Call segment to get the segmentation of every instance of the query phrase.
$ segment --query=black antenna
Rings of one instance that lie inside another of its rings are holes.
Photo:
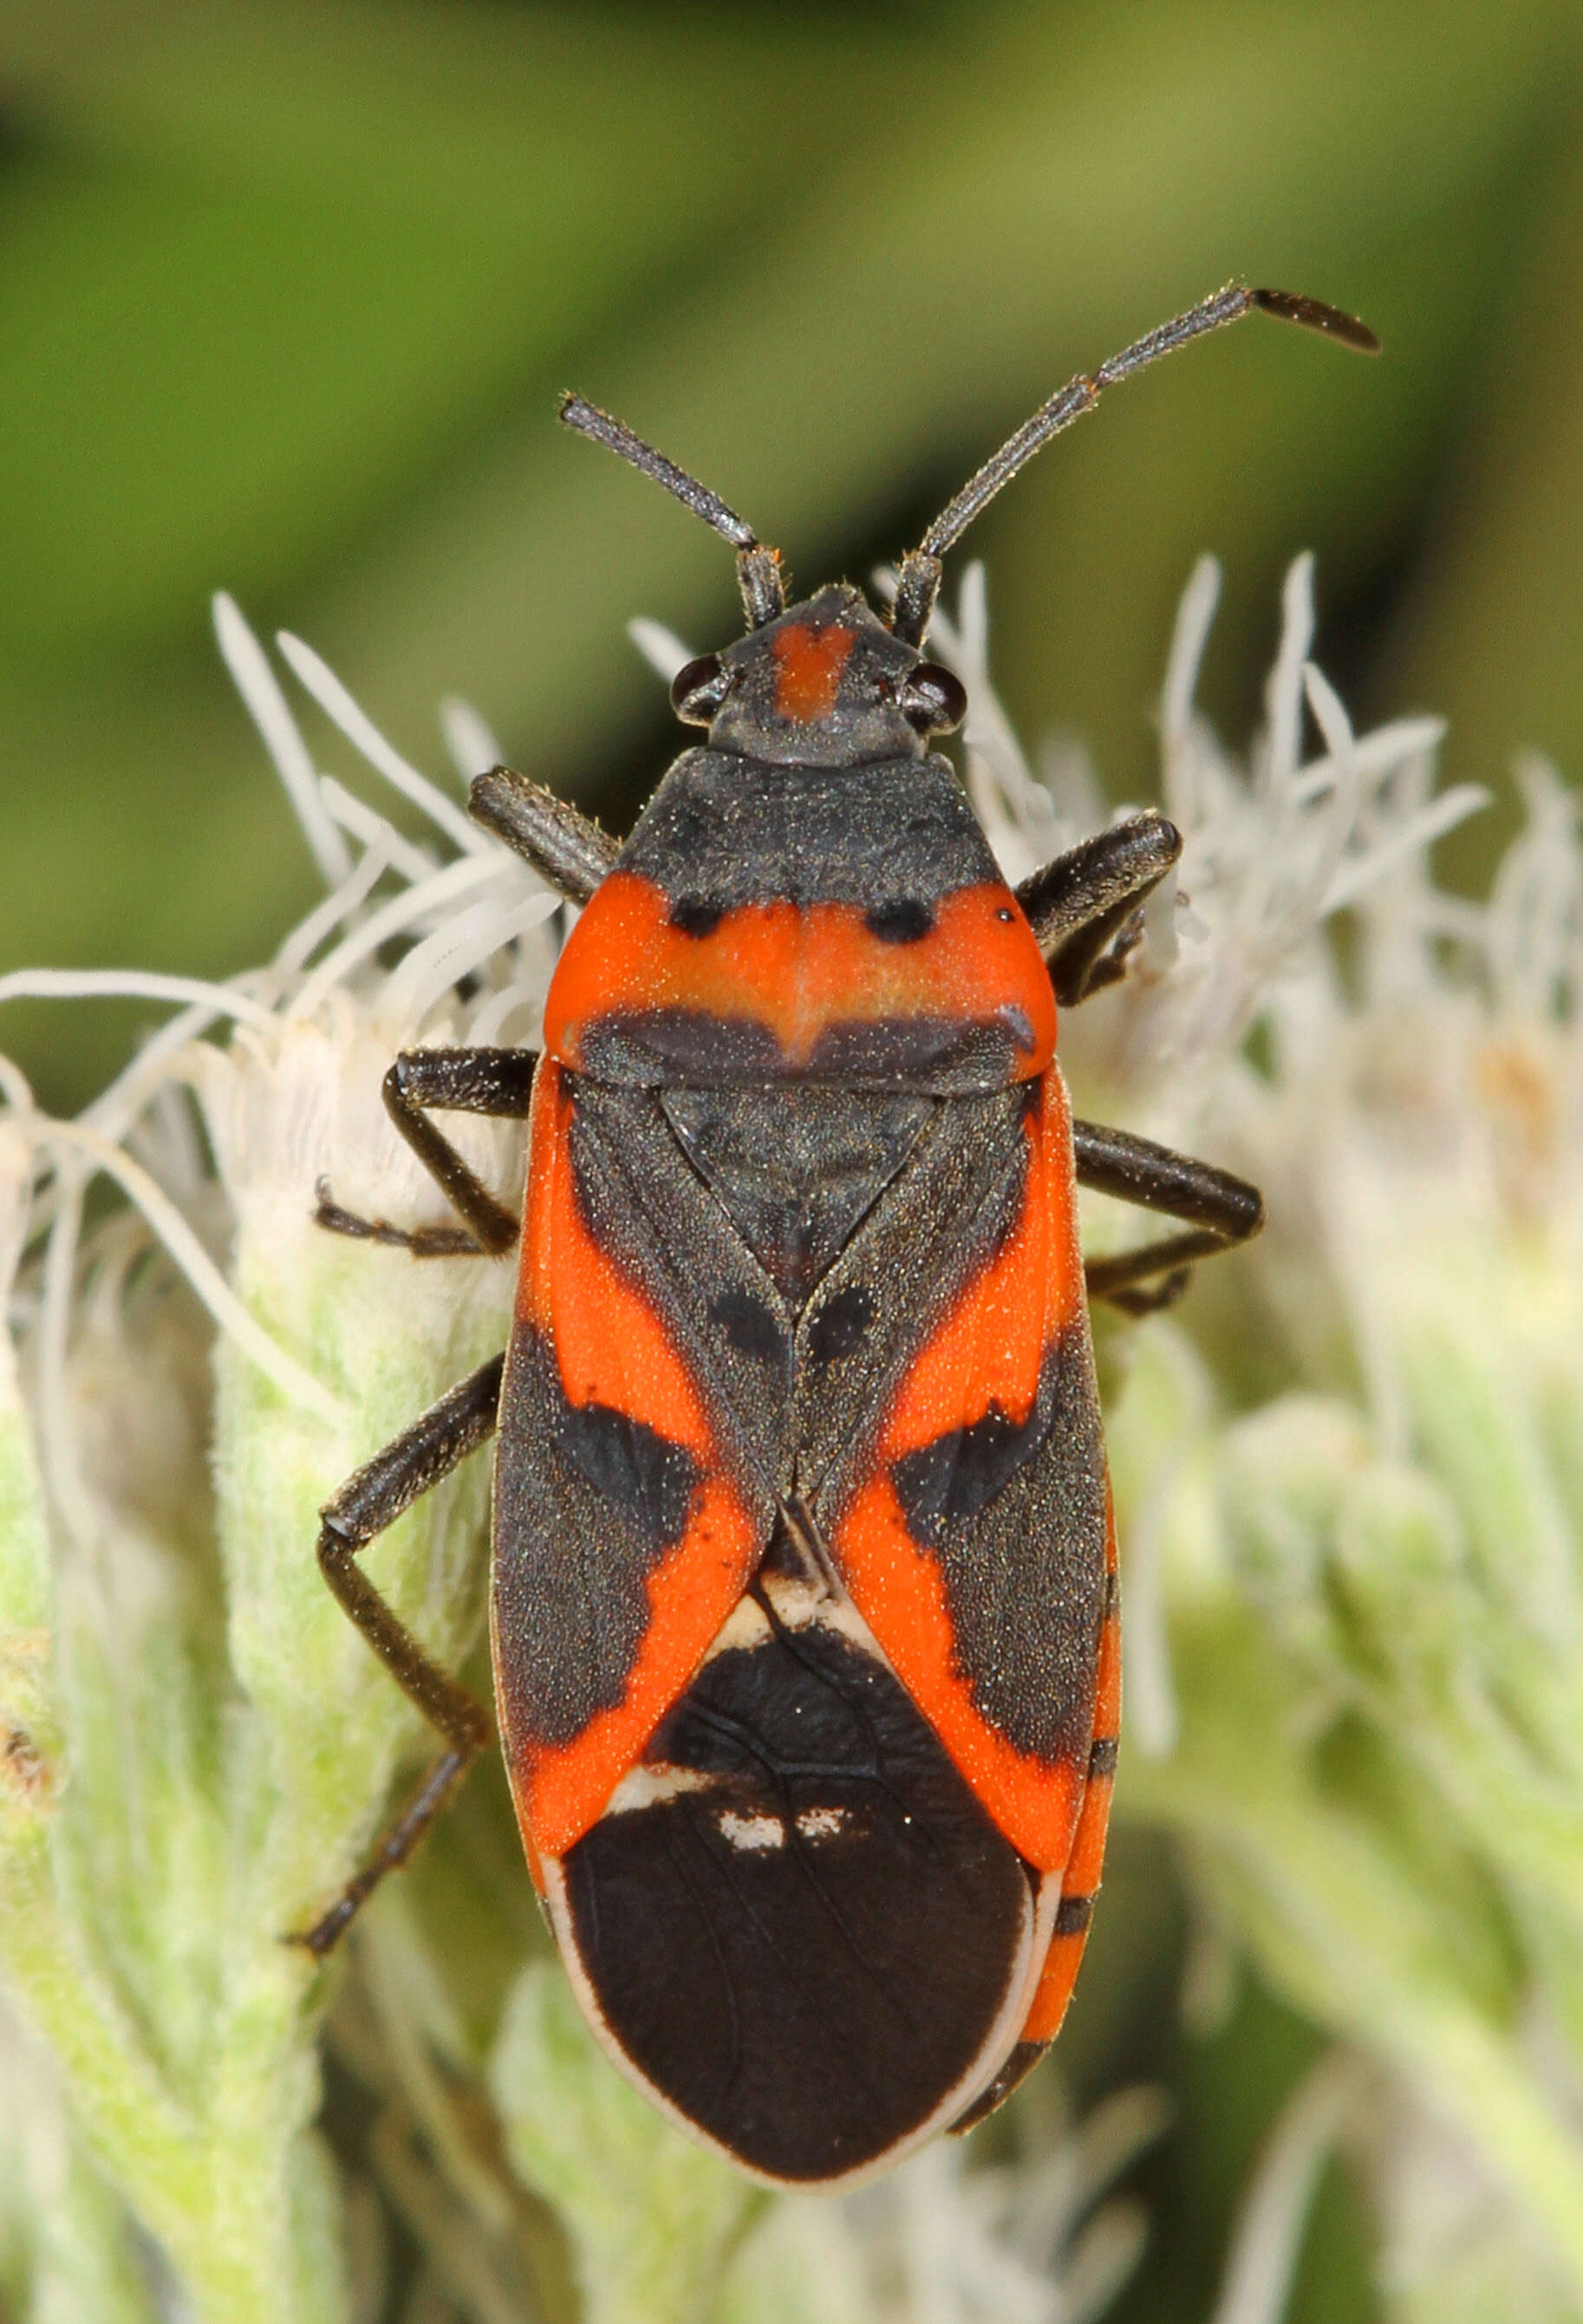
[[[1049,441],[1097,404],[1102,391],[1188,342],[1256,309],[1331,337],[1360,353],[1379,353],[1379,340],[1368,327],[1344,311],[1300,294],[1233,284],[1157,327],[1102,364],[1093,375],[1080,374],[1051,396],[980,468],[929,528],[921,544],[903,560],[893,618],[894,634],[915,648],[922,644],[940,583],[942,557],[1006,483]]]
[[[785,611],[787,598],[777,550],[762,547],[749,526],[723,500],[621,423],[578,394],[568,392],[563,397],[559,416],[563,423],[612,450],[662,486],[738,549],[738,576],[750,630],[761,627]]]

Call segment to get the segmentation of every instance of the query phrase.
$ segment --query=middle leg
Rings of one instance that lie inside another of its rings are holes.
[[[1074,1120],[1072,1129],[1078,1184],[1190,1223],[1184,1231],[1115,1257],[1088,1262],[1084,1270],[1088,1292],[1136,1314],[1170,1304],[1185,1287],[1191,1263],[1241,1244],[1260,1231],[1265,1217],[1259,1190],[1227,1171],[1116,1130]]]
[[[413,1257],[497,1256],[511,1247],[519,1231],[516,1215],[490,1193],[456,1148],[427,1118],[427,1109],[465,1111],[497,1118],[522,1119],[527,1115],[537,1053],[522,1049],[435,1048],[401,1052],[385,1075],[382,1094],[395,1128],[464,1221],[463,1228],[399,1229],[382,1219],[366,1220],[335,1204],[326,1180],[319,1182],[316,1222],[328,1231],[406,1249]]]

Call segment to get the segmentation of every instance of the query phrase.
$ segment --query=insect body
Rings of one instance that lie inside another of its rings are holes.
[[[1120,973],[1142,900],[1175,862],[1180,841],[1157,816],[1123,823],[1010,890],[934,735],[961,717],[960,687],[921,656],[942,552],[994,489],[1110,378],[1257,303],[1358,340],[1362,327],[1279,293],[1224,292],[1053,401],[970,485],[905,562],[889,623],[844,585],[786,608],[777,560],[716,497],[576,398],[562,415],[673,489],[738,548],[748,634],[679,674],[672,701],[708,737],[676,761],[620,851],[548,794],[500,769],[476,782],[472,807],[584,908],[550,987],[542,1051],[410,1051],[386,1079],[390,1111],[467,1224],[406,1234],[320,1204],[324,1224],[436,1252],[506,1249],[520,1230],[426,1119],[425,1107],[526,1115],[529,1159],[510,1347],[351,1480],[327,1509],[319,1551],[329,1582],[449,1746],[376,1859],[305,1938],[320,1953],[421,1829],[488,1733],[482,1712],[403,1632],[354,1561],[361,1545],[495,1428],[492,1631],[500,1732],[533,1876],[586,2015],[607,2051],[670,2116],[770,2183],[829,2184],[867,2171],[998,2104],[1059,2029],[1098,1886],[1120,1708],[1116,1561],[1086,1301],[1159,1304],[1191,1262],[1257,1230],[1259,1196],[1227,1174],[1071,1119],[1055,1054],[1056,1012]],[[1174,1214],[1180,1231],[1085,1272],[1075,1227],[1078,1181]]]

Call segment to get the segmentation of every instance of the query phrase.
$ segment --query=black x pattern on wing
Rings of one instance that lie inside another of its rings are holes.
[[[838,1250],[800,1310],[741,1233],[742,1140],[732,1149],[733,1207],[708,1182],[708,1140],[682,1146],[659,1094],[578,1080],[571,1134],[574,1183],[588,1229],[659,1314],[703,1402],[725,1465],[767,1549],[781,1504],[801,1499],[826,1538],[872,1466],[874,1443],[887,1406],[938,1320],[1015,1227],[1027,1190],[1026,1091],[1003,1090],[972,1101],[930,1102],[903,1134],[893,1111],[875,1145],[880,1189]],[[990,1419],[976,1436],[928,1450],[896,1480],[921,1548],[939,1562],[978,1708],[1014,1745],[1049,1758],[1086,1748],[1084,1698],[1091,1681],[1103,1556],[1103,1460],[1087,1337],[1079,1329],[1048,1357],[1036,1426],[1016,1437]],[[521,1333],[508,1377],[508,1425],[499,1485],[510,1551],[514,1660],[536,1703],[528,1723],[547,1740],[567,1741],[618,1694],[645,1620],[644,1578],[677,1539],[676,1508],[698,1475],[680,1450],[603,1414],[570,1419],[550,1351]],[[788,1199],[784,1185],[765,1194],[765,1216]]]

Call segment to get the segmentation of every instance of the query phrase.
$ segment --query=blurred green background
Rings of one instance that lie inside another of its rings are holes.
[[[517,764],[625,824],[674,742],[660,690],[623,635],[641,610],[704,647],[736,626],[731,558],[700,525],[552,421],[558,389],[575,383],[713,483],[812,582],[895,554],[991,446],[1060,381],[1234,274],[1314,292],[1367,316],[1387,346],[1377,365],[1254,322],[1130,383],[1002,500],[970,539],[988,564],[995,669],[1025,737],[1061,724],[1087,736],[1116,797],[1153,793],[1150,721],[1176,598],[1197,553],[1215,549],[1227,576],[1205,699],[1236,739],[1255,719],[1284,565],[1303,546],[1319,551],[1319,656],[1361,720],[1429,706],[1450,715],[1447,773],[1501,785],[1502,805],[1447,844],[1450,876],[1478,888],[1510,820],[1506,764],[1524,743],[1583,773],[1583,20],[1575,5],[1209,0],[1054,5],[673,5],[9,0],[0,24],[1,965],[85,964],[222,973],[257,960],[313,898],[312,867],[211,645],[208,595],[229,586],[262,633],[285,623],[311,640],[410,757],[437,764],[436,701],[454,689],[486,711]],[[1069,2066],[1090,2095],[1137,2072],[1171,2080],[1180,2126],[1149,2172],[1155,2252],[1125,2313],[1156,2319],[1204,2314],[1249,2158],[1311,2042],[1256,1993],[1214,2045],[1187,2042],[1173,2001],[1182,1937],[1168,1867],[1137,1843],[1125,1849],[1070,2036]],[[8,1010],[0,1034],[53,1109],[79,1104],[125,1049],[137,1013],[42,1006]],[[1336,2183],[1321,2201],[1292,2315],[1366,2316],[1366,2215]],[[327,765],[348,756],[305,711]]]

